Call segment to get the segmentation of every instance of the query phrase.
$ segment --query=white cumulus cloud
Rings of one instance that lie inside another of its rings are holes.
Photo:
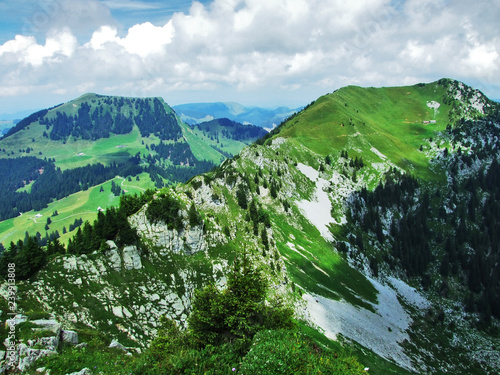
[[[151,54],[159,53],[164,51],[164,46],[171,43],[174,31],[171,21],[162,27],[158,27],[148,22],[145,23],[136,25],[128,30],[126,37],[122,38],[118,37],[116,27],[110,26],[103,26],[98,30],[94,32],[89,42],[83,46],[96,50],[101,50],[106,48],[106,44],[113,43],[123,47],[129,53],[138,55],[144,58]]]
[[[109,16],[109,8],[121,11],[152,9],[160,3],[129,0],[124,2],[91,0],[89,11],[83,12],[84,2],[77,0],[65,0],[58,9],[57,20],[48,32],[44,45],[28,34],[18,36],[0,46],[0,86],[3,92],[27,94],[19,87],[28,87],[27,92],[38,95],[50,85],[51,92],[64,94],[66,99],[87,88],[97,92],[124,95],[162,95],[169,101],[223,100],[254,99],[254,105],[285,103],[304,104],[347,83],[367,86],[411,84],[446,77],[457,78],[471,84],[480,83],[490,96],[500,97],[500,28],[499,23],[500,7],[486,0],[477,0],[472,8],[467,0],[407,0],[399,2],[388,0],[363,0],[347,2],[342,0],[215,0],[206,5],[194,0],[188,12],[177,12],[160,23],[141,21],[126,29]],[[77,29],[85,29],[85,24],[93,29],[83,40]],[[72,26],[64,21],[66,12],[69,20],[79,20],[80,26]]]
[[[33,66],[39,66],[46,62],[57,62],[67,58],[71,57],[75,50],[77,45],[76,39],[68,29],[48,37],[47,36],[45,45],[37,44],[35,37],[16,36],[14,40],[6,42],[4,45],[0,46],[0,56],[10,53],[17,56],[17,61],[25,64],[29,64]]]

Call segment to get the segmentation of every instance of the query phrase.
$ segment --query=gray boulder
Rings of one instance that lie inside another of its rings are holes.
[[[90,369],[86,368],[83,369],[78,372],[76,372],[65,374],[68,375],[92,375],[92,373]]]
[[[79,341],[78,340],[78,336],[77,332],[69,330],[62,330],[61,333],[61,337],[62,341],[68,343],[72,345],[78,345]]]
[[[122,267],[121,260],[121,258],[119,254],[117,249],[116,248],[111,250],[108,253],[109,261],[112,268],[117,271],[121,271]]]
[[[6,323],[6,327],[10,327],[10,323],[12,323],[12,320],[13,320],[15,325],[17,326],[19,324],[27,321],[28,319],[28,317],[26,315],[18,314],[16,315],[15,315],[13,319],[9,319],[8,319],[4,322]]]
[[[127,352],[128,350],[127,348],[116,340],[114,339],[109,346],[109,348],[116,348],[124,351]]]
[[[55,320],[53,319],[37,319],[39,320],[34,320],[31,322],[39,326],[39,328],[35,328],[32,330],[36,331],[47,330],[51,331],[57,335],[58,337],[61,331],[61,324]]]
[[[39,344],[52,351],[57,350],[57,348],[59,344],[59,336],[50,336],[48,337],[44,337],[40,338],[37,340],[37,344]]]
[[[117,245],[113,242],[115,241],[109,240],[105,242],[107,243],[106,244],[109,246],[110,250],[117,249]]]
[[[40,358],[47,356],[57,355],[57,352],[53,350],[38,349],[34,349],[28,348],[24,343],[19,345],[20,358],[19,363],[17,367],[22,373],[28,370],[30,366],[34,363]]]

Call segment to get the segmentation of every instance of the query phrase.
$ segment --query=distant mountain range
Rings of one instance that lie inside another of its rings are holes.
[[[173,108],[183,121],[189,124],[195,124],[208,121],[219,118],[227,118],[231,120],[245,124],[251,124],[271,130],[274,126],[278,125],[285,119],[301,109],[301,108],[278,107],[274,108],[246,107],[234,102],[215,102],[213,103],[192,103],[174,106]]]
[[[22,119],[37,111],[32,109],[30,110],[25,110],[13,113],[0,113],[0,121],[12,121],[15,123],[19,122]]]
[[[9,130],[10,129],[24,118],[35,112],[34,110],[24,110],[26,111],[22,111],[14,113],[10,113],[8,114],[4,113],[0,114],[0,137],[1,137],[6,134]]]
[[[293,108],[283,106],[274,108],[249,107],[233,102],[216,102],[212,103],[192,103],[184,104],[172,107],[179,116],[181,120],[190,125],[198,124],[216,119],[225,118],[243,124],[250,124],[270,130],[279,124],[288,117],[301,110],[303,107]],[[34,110],[26,110],[8,114],[6,113],[0,114],[0,136],[6,135],[7,131],[23,119],[36,111]]]
[[[10,128],[11,128],[16,124],[12,121],[6,120],[0,120],[0,137],[2,136],[8,132]]]

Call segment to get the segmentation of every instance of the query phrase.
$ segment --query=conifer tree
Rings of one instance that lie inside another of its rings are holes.
[[[236,193],[237,200],[238,204],[242,209],[246,210],[248,206],[246,192],[242,185],[239,185],[239,187]]]
[[[273,180],[272,184],[271,182],[270,194],[272,198],[277,198],[277,190],[276,185]]]
[[[45,264],[46,258],[46,253],[39,245],[36,237],[28,237],[22,248],[18,253],[15,259],[16,267],[16,276],[21,280],[25,280],[29,278],[41,268]]]
[[[202,224],[202,220],[201,216],[196,209],[194,202],[190,206],[188,214],[189,222],[189,223],[191,227],[197,226]]]

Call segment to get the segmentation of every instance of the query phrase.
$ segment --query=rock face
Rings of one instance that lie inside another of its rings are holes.
[[[192,254],[200,251],[204,251],[208,249],[207,241],[205,237],[202,225],[193,227],[187,227],[179,231],[175,229],[168,229],[167,224],[158,223],[154,224],[149,222],[145,214],[147,205],[137,213],[129,218],[130,224],[144,237],[154,246],[163,249],[163,253],[172,252],[178,254],[184,253],[187,254]]]
[[[139,251],[136,246],[126,246],[123,250],[123,256],[124,268],[127,270],[137,269],[141,269],[142,267],[141,257],[140,256]]]
[[[221,229],[212,223],[216,230],[204,232],[204,225],[192,226],[185,220],[185,230],[169,230],[166,224],[153,225],[147,221],[144,208],[128,220],[142,236],[148,252],[144,254],[137,246],[118,247],[115,242],[110,240],[106,242],[107,249],[98,251],[85,255],[65,255],[57,258],[50,263],[47,272],[42,271],[27,294],[36,299],[49,311],[53,311],[64,324],[82,324],[95,328],[104,322],[114,322],[121,332],[127,332],[128,338],[143,346],[156,334],[160,315],[165,315],[185,326],[194,291],[217,278],[221,277],[225,268],[220,262],[205,257],[202,269],[190,266],[193,258],[187,255],[198,252],[203,258],[203,253],[209,249],[208,244],[223,243],[227,241]],[[70,331],[61,332],[61,339],[77,346],[78,336]],[[92,301],[92,306],[85,304],[87,300]],[[126,288],[122,287],[124,282],[129,283]],[[182,216],[188,217],[185,211]],[[147,264],[154,267],[143,267]]]
[[[57,354],[57,348],[59,344],[62,330],[59,322],[53,319],[41,319],[30,321],[38,326],[36,328],[32,328],[33,332],[51,332],[47,337],[41,337],[17,344],[17,350],[12,357],[13,361],[9,358],[9,362],[14,362],[17,368],[21,373],[27,371],[29,367],[41,357],[53,355]],[[18,343],[11,343],[7,338],[4,343],[5,347],[9,348],[11,344],[15,345]],[[6,352],[2,352],[4,357]]]
[[[110,249],[105,254],[107,258],[105,262],[101,259],[94,261],[89,261],[86,255],[78,256],[73,255],[65,257],[63,266],[65,270],[72,271],[83,271],[87,274],[103,275],[108,272],[106,265],[107,265],[117,272],[121,272],[123,267],[126,270],[141,269],[142,267],[141,255],[136,246],[128,246],[123,249],[123,252],[118,248],[114,242],[110,240],[106,242]],[[81,284],[83,280],[75,281],[75,284]]]

